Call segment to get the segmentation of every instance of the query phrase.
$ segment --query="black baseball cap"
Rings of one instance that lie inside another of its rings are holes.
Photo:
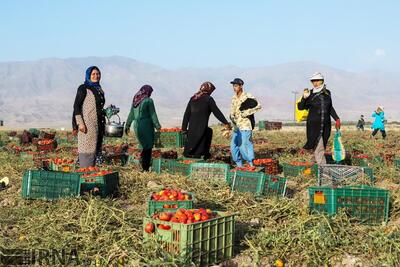
[[[229,83],[234,84],[243,85],[244,84],[243,80],[239,78],[235,78],[234,80]]]

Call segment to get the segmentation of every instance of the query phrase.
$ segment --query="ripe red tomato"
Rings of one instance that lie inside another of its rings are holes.
[[[159,219],[163,221],[170,221],[171,219],[171,214],[166,212],[163,212],[159,214]]]
[[[148,233],[153,233],[155,228],[153,223],[147,223],[145,226],[145,232]]]

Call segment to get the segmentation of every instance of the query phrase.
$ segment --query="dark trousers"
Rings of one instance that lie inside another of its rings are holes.
[[[152,153],[152,149],[143,149],[141,153],[141,165],[143,170],[145,171],[149,171],[151,165]]]
[[[384,140],[386,138],[386,134],[385,130],[374,129],[372,133],[372,136],[375,136],[379,130],[381,133]]]

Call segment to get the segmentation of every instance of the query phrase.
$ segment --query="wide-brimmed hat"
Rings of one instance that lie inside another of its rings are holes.
[[[319,80],[324,80],[324,76],[319,72],[314,73],[310,78],[310,81]]]

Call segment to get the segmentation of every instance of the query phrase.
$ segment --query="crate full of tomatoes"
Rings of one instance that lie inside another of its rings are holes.
[[[175,212],[178,208],[182,208],[189,209],[193,208],[194,197],[193,193],[187,192],[181,190],[169,189],[163,189],[159,191],[151,193],[148,199],[147,206],[148,206],[147,211],[147,215],[151,216],[155,213],[163,211],[170,212]]]
[[[271,175],[276,175],[280,173],[279,161],[275,159],[271,158],[264,158],[262,159],[255,159],[253,162],[255,166],[261,166],[265,168],[265,173]]]
[[[91,167],[87,168],[81,168],[76,170],[77,173],[80,173],[81,177],[81,194],[89,193],[96,196],[105,197],[109,197],[114,196],[118,193],[119,189],[119,173],[108,170],[102,170],[97,167]]]
[[[53,158],[55,159],[50,159],[50,167],[49,165],[50,170],[54,171],[71,172],[75,170],[76,169],[76,165],[75,160],[71,159],[59,158]]]
[[[155,147],[160,148],[176,148],[183,147],[184,145],[184,137],[181,128],[163,128],[158,132],[156,133],[155,140]]]
[[[43,140],[39,140],[36,146],[37,146],[37,151],[41,151],[48,152],[54,151],[57,147],[57,143],[56,140],[52,139],[41,139]]]
[[[229,259],[233,256],[234,237],[235,229],[235,214],[214,211],[207,209],[200,208],[195,210],[187,209],[179,209],[174,213],[163,212],[154,214],[152,217],[145,218],[143,224],[143,233],[145,241],[156,240],[168,253],[188,260],[188,266],[192,262],[197,266],[207,266],[214,265]]]

